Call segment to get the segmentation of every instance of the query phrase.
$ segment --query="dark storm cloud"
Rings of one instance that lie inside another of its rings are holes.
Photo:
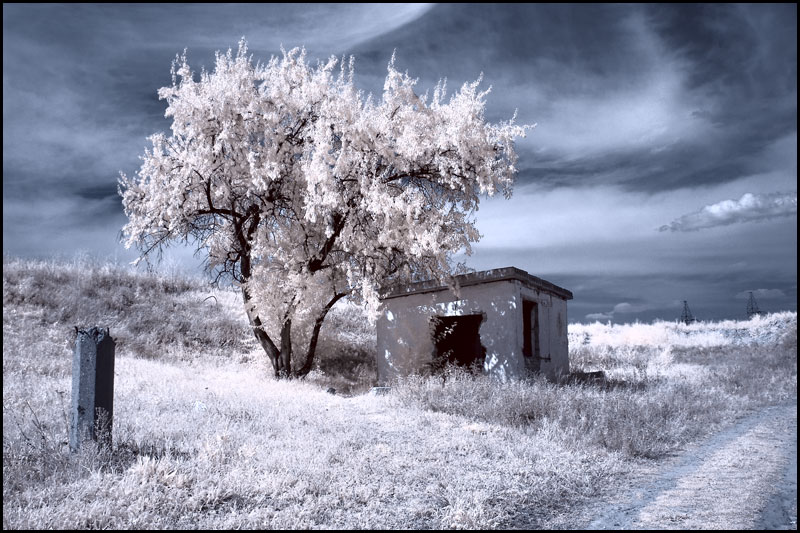
[[[790,110],[794,107],[787,97],[796,91],[796,4],[771,5],[691,4],[662,4],[648,6],[648,19],[675,56],[684,59],[690,87],[715,92],[722,101],[726,99],[742,102],[753,98],[758,99],[742,109],[727,108],[726,114],[716,114],[720,109],[707,109],[718,124],[725,124],[730,115],[749,115],[750,111],[769,107],[767,99],[776,99],[772,102]]]
[[[431,9],[425,17],[413,24],[378,37],[356,48],[359,57],[374,57],[373,65],[386,64],[381,52],[387,48],[383,42],[395,43],[399,59],[414,69],[411,74],[433,82],[443,75],[458,82],[475,79],[480,72],[484,72],[488,79],[499,77],[520,82],[543,82],[554,91],[561,86],[570,86],[571,93],[594,92],[598,89],[589,82],[571,84],[577,79],[593,76],[605,86],[618,88],[630,83],[630,61],[643,58],[639,52],[629,46],[630,31],[625,30],[620,23],[630,10],[626,6],[592,5],[574,6],[516,4],[440,4]],[[505,67],[511,63],[516,67],[509,71]]]
[[[189,58],[196,70],[213,67],[214,51],[234,47],[242,36],[248,36],[251,53],[263,59],[285,47],[306,45],[310,53],[326,56],[413,19],[426,11],[427,6],[244,5],[68,5],[3,5],[4,134],[3,138],[4,250],[30,251],[31,231],[44,243],[67,227],[84,224],[106,225],[110,218],[119,218],[123,211],[115,190],[119,171],[135,173],[148,135],[168,129],[169,122],[164,119],[165,102],[158,100],[157,88],[170,84],[170,65],[176,54],[189,47]],[[37,249],[69,247],[61,236]],[[59,225],[48,223],[58,217]]]
[[[763,170],[770,163],[760,155],[773,143],[796,130],[796,6],[598,5],[446,5],[437,5],[418,23],[379,37],[355,50],[359,58],[370,57],[377,78],[382,74],[381,51],[396,46],[399,64],[420,79],[421,90],[446,76],[452,89],[484,72],[486,84],[495,86],[489,101],[490,119],[507,119],[516,107],[521,121],[539,124],[528,140],[520,144],[520,151],[533,157],[521,159],[520,166],[531,179],[552,184],[620,183],[632,190],[655,191],[720,183]]]
[[[365,86],[378,91],[392,49],[397,48],[399,64],[421,78],[420,89],[432,86],[440,77],[448,77],[452,89],[484,72],[487,85],[495,85],[489,100],[490,119],[506,119],[518,107],[521,121],[540,123],[519,151],[532,154],[519,163],[527,178],[549,184],[620,183],[634,190],[659,190],[721,182],[761,170],[757,154],[796,126],[796,9],[793,5],[749,8],[740,6],[523,5],[437,5],[414,22],[385,33],[366,23],[373,14],[350,7],[305,6],[297,9],[167,5],[4,6],[4,88],[18,104],[4,107],[4,126],[29,125],[4,138],[5,174],[13,174],[19,157],[36,147],[60,155],[59,163],[90,153],[86,174],[113,176],[118,168],[133,170],[143,136],[165,127],[162,102],[155,95],[156,88],[169,83],[168,65],[176,53],[188,46],[193,63],[211,65],[213,51],[231,46],[244,34],[257,58],[277,52],[277,44],[309,46],[311,54],[356,53],[358,74]],[[663,100],[659,107],[649,99],[636,103],[636,94]],[[57,182],[57,172],[45,167],[40,173]],[[656,128],[677,130],[667,136],[645,126]],[[398,14],[399,24],[414,17]]]
[[[213,68],[214,51],[234,47],[244,35],[255,59],[265,60],[285,47],[305,45],[311,58],[355,54],[357,85],[379,94],[394,49],[399,68],[418,78],[421,93],[446,77],[450,94],[483,73],[483,87],[493,86],[485,110],[490,121],[508,120],[518,109],[518,123],[538,124],[518,145],[519,182],[512,203],[484,202],[478,215],[479,229],[486,235],[468,264],[479,269],[515,265],[572,290],[571,320],[600,315],[618,321],[679,316],[681,300],[688,299],[696,315],[706,318],[737,316],[742,303],[734,295],[750,290],[781,291],[787,298],[766,301],[784,309],[796,309],[796,220],[789,216],[763,220],[769,208],[742,205],[743,194],[762,199],[794,193],[796,214],[797,132],[796,5],[597,4],[392,4],[271,4],[3,5],[3,190],[4,252],[41,256],[74,249],[117,250],[116,237],[125,220],[115,186],[119,171],[134,174],[149,135],[170,127],[156,89],[170,83],[170,63],[185,47],[193,69]],[[703,211],[734,198],[728,219],[744,223],[719,225]],[[707,231],[654,231],[671,220],[676,229],[715,226]]]
[[[680,317],[684,299],[688,302],[695,316],[703,320],[718,320],[731,318],[746,319],[747,315],[742,293],[750,295],[748,291],[732,292],[731,287],[747,287],[765,278],[742,271],[735,273],[712,275],[679,272],[669,278],[659,277],[657,281],[651,276],[644,275],[619,277],[611,275],[600,276],[568,276],[561,279],[565,286],[571,287],[575,298],[569,304],[569,320],[573,322],[594,321],[611,321],[615,323],[627,323],[636,320],[648,321],[656,319],[676,320]],[[764,312],[797,309],[797,292],[792,280],[773,280],[775,285],[783,288],[761,289],[755,295]],[[764,294],[763,300],[758,294]]]
[[[102,200],[111,198],[117,200],[121,203],[121,199],[118,194],[117,186],[114,184],[103,184],[89,187],[81,187],[75,190],[75,195],[81,198],[92,200]]]

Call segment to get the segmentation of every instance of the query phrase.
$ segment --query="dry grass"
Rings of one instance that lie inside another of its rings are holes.
[[[246,351],[247,322],[220,312],[219,299],[229,297],[228,291],[212,290],[202,280],[173,275],[148,275],[110,264],[99,264],[84,258],[68,264],[3,258],[3,290],[4,312],[21,314],[29,327],[36,325],[60,331],[63,342],[72,344],[74,334],[73,326],[83,327],[96,325],[110,328],[114,333],[119,352],[145,358],[164,360],[192,358],[195,353],[219,355]]]
[[[589,343],[577,346],[571,355],[575,369],[606,369],[609,380],[601,385],[553,384],[542,381],[501,383],[457,373],[442,378],[410,378],[398,384],[388,397],[326,395],[326,387],[355,391],[366,390],[375,378],[370,329],[355,308],[342,307],[323,330],[320,366],[305,382],[277,382],[253,344],[235,294],[216,290],[217,304],[205,299],[212,292],[198,280],[142,275],[113,267],[64,265],[4,259],[3,434],[3,526],[10,529],[160,528],[489,528],[545,525],[577,503],[590,500],[643,460],[667,454],[753,407],[796,396],[796,314],[779,339],[752,344],[611,346]],[[116,371],[114,448],[68,453],[66,415],[69,403],[72,325],[108,324],[119,345]],[[117,303],[126,293],[132,301],[126,306]]]
[[[69,380],[37,380],[36,389],[56,388],[54,393],[35,393],[27,406],[7,401],[4,424],[28,426],[35,411],[42,429],[28,428],[28,440],[15,430],[4,436],[4,526],[16,528],[311,528],[401,528],[498,527],[508,523],[519,509],[530,507],[552,511],[567,496],[568,500],[591,494],[597,484],[620,471],[620,462],[611,456],[598,458],[586,447],[554,447],[547,432],[527,433],[492,425],[478,426],[466,419],[419,410],[393,407],[388,399],[365,396],[350,398],[328,395],[308,383],[277,383],[257,373],[216,367],[213,371],[177,367],[150,361],[121,358],[116,403],[115,449],[109,454],[86,453],[71,458],[64,446],[63,418],[52,404]]]
[[[796,340],[794,346],[785,343],[771,346],[682,349],[674,353],[656,348],[615,349],[616,358],[606,351],[581,348],[572,354],[573,362],[579,368],[584,358],[591,358],[591,368],[596,368],[600,360],[607,379],[585,384],[570,381],[554,384],[541,379],[500,383],[464,372],[452,372],[443,379],[412,377],[401,380],[397,385],[394,396],[401,404],[536,432],[555,425],[562,433],[565,440],[589,446],[596,446],[631,457],[660,458],[701,437],[755,407],[780,402],[796,396]]]
[[[98,326],[110,328],[117,343],[117,354],[162,361],[194,361],[198,364],[259,361],[266,357],[250,331],[239,293],[234,289],[212,288],[207,280],[189,277],[176,272],[148,274],[117,265],[99,263],[88,258],[80,258],[70,263],[3,258],[3,288],[4,316],[7,312],[21,330],[39,327],[48,344],[63,345],[68,351],[74,342],[74,327]],[[339,390],[368,389],[376,374],[374,358],[374,334],[355,307],[342,301],[330,314],[320,334],[316,371],[312,378],[321,383],[328,381]],[[42,342],[36,338],[10,335],[15,351],[18,343]],[[53,367],[53,361],[46,361],[45,367]],[[44,353],[55,353],[45,348]]]

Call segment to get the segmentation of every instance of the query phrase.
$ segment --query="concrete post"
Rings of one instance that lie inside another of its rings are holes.
[[[72,379],[72,395],[70,415],[70,450],[75,451],[80,449],[82,443],[87,440],[99,441],[102,446],[110,448],[112,440],[113,410],[113,393],[115,342],[110,336],[109,331],[94,327],[87,330],[78,330],[73,358]]]

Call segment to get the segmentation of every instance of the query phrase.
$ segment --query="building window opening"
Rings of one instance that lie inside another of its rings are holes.
[[[449,365],[455,365],[467,368],[475,372],[482,371],[486,355],[486,348],[481,344],[479,332],[480,326],[484,318],[482,314],[453,316],[434,316],[431,320],[431,325],[434,348],[433,368],[438,371]]]

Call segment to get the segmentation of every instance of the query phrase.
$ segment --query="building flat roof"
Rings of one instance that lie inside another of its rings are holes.
[[[521,282],[525,287],[550,293],[566,300],[573,299],[573,294],[568,290],[514,267],[505,267],[455,276],[453,281],[456,286],[460,287],[504,281],[516,280]],[[443,285],[437,280],[427,280],[391,289],[383,298],[384,300],[416,294],[449,290],[448,285]]]

